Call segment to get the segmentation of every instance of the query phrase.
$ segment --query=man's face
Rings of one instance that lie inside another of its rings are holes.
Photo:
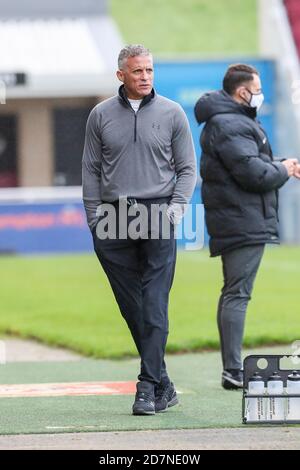
[[[257,74],[253,74],[253,80],[244,85],[239,87],[236,92],[239,97],[245,102],[250,102],[253,93],[254,94],[260,94],[262,91],[262,87],[260,78]]]
[[[124,83],[125,88],[128,99],[142,99],[146,96],[151,92],[153,85],[153,60],[151,55],[146,56],[141,56],[129,57],[125,63],[123,69],[117,71],[117,76],[120,81]]]

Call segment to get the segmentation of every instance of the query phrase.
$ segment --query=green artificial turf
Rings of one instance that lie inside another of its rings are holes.
[[[170,376],[178,389],[179,405],[169,409],[168,412],[145,417],[131,415],[133,395],[58,397],[30,398],[1,398],[0,434],[61,433],[67,432],[110,431],[165,429],[212,428],[229,427],[245,427],[242,423],[242,391],[224,391],[221,386],[221,368],[220,353],[206,353],[169,356],[166,360]],[[128,359],[120,361],[84,359],[76,362],[24,363],[14,363],[2,365],[0,383],[5,384],[30,383],[43,383],[135,380],[139,369],[139,359]],[[277,354],[292,353],[285,346],[245,352],[245,354]]]
[[[107,280],[95,256],[88,255],[40,257],[1,257],[1,279],[0,332],[27,337],[33,337],[50,344],[61,345],[94,357],[118,357],[137,354],[125,323],[119,312]],[[170,321],[170,332],[167,351],[192,351],[219,347],[218,333],[215,320],[217,303],[222,281],[220,259],[210,259],[207,251],[185,252],[180,251],[178,255],[177,270],[172,291],[169,311]],[[245,345],[251,346],[264,344],[289,343],[299,338],[299,313],[300,248],[267,248],[257,280],[247,316],[245,335]]]
[[[194,55],[213,55],[252,54],[258,51],[257,0],[252,0],[134,0],[111,0],[111,11],[114,18],[126,43],[143,43],[156,54],[173,54],[190,53]]]

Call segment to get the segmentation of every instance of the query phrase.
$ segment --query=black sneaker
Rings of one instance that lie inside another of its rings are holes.
[[[137,390],[134,403],[132,409],[132,413],[135,415],[155,415],[155,403],[154,388],[154,384],[144,381],[140,381],[142,382],[138,382],[136,386]]]
[[[222,385],[224,389],[229,390],[242,389],[243,387],[243,373],[241,370],[237,369],[231,369],[229,370],[224,370],[222,374]]]
[[[166,383],[168,384],[160,384],[156,386],[155,391],[155,412],[162,412],[166,411],[169,407],[176,406],[174,405],[178,404],[178,400],[175,388],[173,383],[171,382]]]

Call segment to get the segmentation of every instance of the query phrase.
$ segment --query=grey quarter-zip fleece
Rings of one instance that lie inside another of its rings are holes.
[[[83,198],[88,224],[92,231],[98,221],[97,208],[102,202],[112,202],[124,197],[140,199],[147,199],[171,196],[170,204],[187,204],[192,196],[196,182],[196,161],[194,147],[188,120],[181,106],[177,103],[157,94],[153,89],[151,93],[143,99],[137,113],[133,110],[125,94],[124,85],[119,88],[119,94],[100,103],[93,108],[87,121],[82,170]]]

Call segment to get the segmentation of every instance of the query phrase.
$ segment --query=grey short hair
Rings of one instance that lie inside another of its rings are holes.
[[[123,68],[126,61],[129,57],[144,56],[152,55],[149,49],[148,49],[142,45],[138,44],[134,44],[132,45],[128,45],[123,48],[120,52],[118,58],[118,67],[120,71]]]

